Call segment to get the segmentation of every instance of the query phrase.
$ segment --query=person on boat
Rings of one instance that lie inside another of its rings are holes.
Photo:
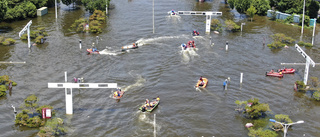
[[[269,72],[274,73],[274,70],[273,69]]]
[[[185,43],[182,43],[181,45],[184,50],[188,49],[187,48],[187,47]]]
[[[114,93],[114,97],[116,97],[118,94],[116,90]]]
[[[133,47],[136,47],[136,45],[137,44],[133,43]]]
[[[196,48],[195,45],[194,39],[192,42],[192,47],[195,48]]]
[[[147,106],[150,106],[150,102],[147,98],[146,101],[147,102],[145,102]]]
[[[142,112],[146,111],[147,109],[147,108],[146,104],[142,106]]]
[[[159,95],[156,99],[156,101],[160,101]]]
[[[199,32],[195,30],[194,29],[193,34],[196,36],[200,35],[199,34]]]
[[[176,14],[174,10],[172,10],[171,13],[173,15],[175,15]]]
[[[281,75],[282,73],[280,70],[279,74]]]
[[[117,96],[120,97],[121,93],[121,89],[119,87],[117,90]]]
[[[199,80],[200,80],[199,86],[203,86],[204,84],[204,80],[203,82],[202,75]]]

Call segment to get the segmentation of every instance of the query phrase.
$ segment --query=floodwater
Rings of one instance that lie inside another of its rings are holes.
[[[39,99],[38,105],[49,104],[55,108],[57,116],[64,119],[68,136],[121,136],[125,137],[138,136],[154,136],[153,118],[156,113],[156,135],[165,137],[184,136],[197,137],[201,136],[230,137],[247,136],[248,130],[243,126],[248,122],[252,122],[236,112],[235,100],[247,100],[251,98],[258,98],[261,103],[268,103],[272,112],[268,114],[267,120],[277,114],[288,114],[293,121],[304,120],[304,124],[294,125],[288,132],[288,136],[293,137],[307,136],[312,137],[319,136],[320,122],[318,117],[320,113],[320,103],[309,99],[309,95],[293,91],[293,85],[296,80],[303,80],[304,66],[286,66],[296,68],[298,72],[293,75],[285,75],[282,79],[264,76],[266,71],[283,67],[279,63],[304,63],[304,59],[292,45],[286,49],[272,51],[265,45],[272,42],[270,35],[277,33],[283,33],[299,41],[301,28],[269,21],[266,17],[255,17],[253,23],[229,10],[222,0],[217,0],[200,3],[195,0],[179,0],[155,1],[155,33],[153,33],[152,14],[152,1],[146,0],[111,1],[107,25],[99,35],[89,34],[78,34],[67,31],[70,25],[80,17],[88,18],[89,14],[82,8],[74,10],[62,5],[58,12],[58,20],[55,19],[54,7],[49,9],[49,14],[42,17],[32,18],[31,30],[37,27],[45,27],[49,35],[44,45],[33,46],[29,52],[26,42],[18,40],[18,33],[29,20],[0,24],[11,26],[13,29],[7,33],[1,33],[2,36],[15,38],[18,42],[13,46],[0,46],[0,61],[26,61],[26,64],[0,64],[0,75],[9,75],[12,80],[19,84],[6,96],[0,99],[0,129],[2,136],[36,136],[38,129],[23,128],[15,125],[13,111],[11,104],[20,112],[23,101],[28,95],[35,94]],[[64,71],[68,71],[68,81],[71,82],[73,77],[83,77],[88,83],[116,83],[126,92],[123,98],[118,102],[110,96],[115,89],[73,89],[73,115],[65,115],[65,98],[64,89],[48,89],[47,82],[64,82]],[[231,33],[224,31],[218,35],[213,33],[205,35],[205,16],[189,16],[171,17],[166,14],[172,9],[179,11],[222,11],[224,16],[216,17],[222,22],[228,19],[232,19],[239,24],[245,22],[243,32]],[[151,113],[143,113],[137,110],[147,97],[151,99],[159,95],[162,103]],[[314,47],[310,49],[303,48],[308,55],[316,62],[320,60],[319,48],[320,40],[316,38]],[[100,37],[96,48],[104,52],[100,55],[87,55],[85,50],[90,47],[92,42],[96,42],[96,36]],[[181,52],[180,43],[186,43],[190,40],[194,40],[198,50]],[[195,90],[194,86],[200,76],[208,78],[209,82],[206,89]],[[135,42],[139,42],[140,48],[126,52],[120,52],[121,46],[130,45]],[[312,29],[304,29],[303,41],[311,42]],[[310,67],[309,76],[319,77],[320,67]],[[230,76],[231,81],[227,90],[223,90],[223,81]],[[195,29],[200,31],[201,37],[191,37],[191,31]],[[240,85],[240,73],[243,73],[243,83]],[[82,39],[82,49],[79,49],[79,39]],[[228,40],[228,52],[224,49]],[[210,44],[210,36],[214,44]],[[319,36],[318,29],[315,36]],[[282,131],[279,136],[283,135]]]

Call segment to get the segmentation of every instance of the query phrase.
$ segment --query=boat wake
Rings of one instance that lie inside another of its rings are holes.
[[[142,87],[146,81],[146,80],[141,77],[143,76],[138,75],[137,80],[135,83],[126,87],[122,88],[122,90],[127,91],[128,91],[133,88],[140,87]],[[129,74],[131,75],[130,72]]]
[[[152,44],[155,44],[157,42],[162,42],[169,39],[173,39],[184,38],[188,38],[188,35],[180,35],[178,36],[164,36],[153,38],[148,38],[146,39],[142,38],[136,41],[135,43],[138,43],[139,48],[141,46]]]
[[[105,55],[113,55],[113,56],[117,55],[122,54],[122,52],[116,51],[112,51],[106,48],[106,49],[103,50],[99,52],[100,54]]]

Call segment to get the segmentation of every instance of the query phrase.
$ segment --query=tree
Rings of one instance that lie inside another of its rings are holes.
[[[44,127],[40,127],[40,130],[37,135],[41,137],[58,136],[66,134],[65,132],[66,132],[65,128],[63,126],[63,119],[59,118],[55,118],[51,119],[47,120],[47,121]]]
[[[8,2],[6,0],[2,0],[1,2],[0,0],[0,23],[2,21],[7,11],[7,6]]]
[[[68,7],[72,2],[72,0],[61,0],[63,4],[67,5]]]
[[[248,10],[247,9],[247,14],[250,16],[251,20],[252,23],[252,19],[257,11],[255,7],[254,7],[252,4]]]
[[[254,119],[258,118],[263,115],[267,111],[271,111],[268,104],[263,103],[259,103],[259,99],[254,98],[252,99],[247,100],[249,101],[247,102],[251,104],[252,105],[248,105],[244,108],[246,109],[243,113],[247,115],[248,118]]]
[[[37,101],[38,103],[38,99],[34,94],[29,96],[24,100],[25,104],[25,107],[30,108],[31,111],[36,110],[34,109],[38,106]]]
[[[211,22],[211,28],[210,26],[211,30],[213,30],[221,32],[222,31],[222,27],[221,29],[222,25],[221,22],[217,19],[212,19]]]
[[[225,21],[226,27],[226,29],[233,32],[240,31],[240,26],[236,24],[236,23],[231,20],[227,20]]]
[[[235,6],[236,10],[240,13],[245,13],[246,10],[247,12],[247,10],[250,6],[252,2],[252,0],[235,0]]]
[[[257,12],[257,14],[262,16],[266,15],[267,12],[270,8],[271,10],[269,3],[269,1],[267,0],[253,0],[253,2],[252,2],[254,7],[256,8]]]
[[[27,2],[25,7],[24,8],[25,12],[26,12],[28,17],[35,17],[37,13],[37,11],[36,7],[33,3],[29,2]]]
[[[235,5],[234,7],[235,3],[236,0],[228,0],[228,3],[231,9],[234,9]]]
[[[35,5],[37,9],[43,7],[47,4],[48,0],[28,0],[31,2]]]
[[[95,12],[93,11],[95,10],[99,10],[104,11],[106,10],[106,6],[107,4],[109,8],[109,6],[110,0],[94,0],[96,1],[88,0],[81,0],[84,5],[87,8],[85,9],[91,13]]]
[[[319,9],[319,2],[317,1],[311,1],[311,2],[307,9],[308,9],[308,14],[307,15],[311,17],[309,18],[317,18]]]
[[[279,122],[289,124],[287,123],[292,123],[292,121],[289,117],[288,115],[278,114],[279,115],[275,115],[275,120]],[[283,126],[279,123],[273,123],[272,121],[272,125],[271,128],[276,131],[283,130]]]

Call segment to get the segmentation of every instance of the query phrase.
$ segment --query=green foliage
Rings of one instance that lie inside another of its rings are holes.
[[[292,123],[292,121],[289,117],[288,115],[278,114],[279,115],[275,115],[275,120],[279,122],[289,124],[287,123]],[[272,122],[271,128],[276,131],[283,130],[283,127],[280,123],[276,123]]]
[[[0,85],[0,97],[5,96],[6,96],[7,92],[6,94],[7,89],[6,85]]]
[[[295,82],[297,85],[297,89],[298,91],[302,91],[305,92],[306,90],[306,86],[303,81],[297,81]]]
[[[211,30],[222,32],[220,31],[222,31],[222,26],[221,22],[217,19],[212,19],[211,22],[211,28],[210,26]]]
[[[311,18],[317,18],[319,9],[319,2],[314,0],[313,0],[309,3],[311,4],[307,7],[308,11],[308,14],[307,15]]]
[[[36,6],[32,3],[28,1],[26,4],[24,9],[27,14],[28,17],[35,17],[37,14],[37,10]]]
[[[44,42],[43,38],[45,37],[41,35],[35,38],[35,43],[38,44],[42,44],[41,42],[41,38]]]
[[[249,128],[249,131],[248,136],[253,137],[276,137],[278,136],[276,132],[269,130],[264,130],[261,128],[260,128],[256,130],[252,128]]]
[[[277,15],[276,11],[273,10],[271,13],[271,15],[270,20],[271,20],[275,21],[277,18],[276,19]]]
[[[245,13],[245,10],[246,12],[249,8],[252,2],[252,0],[234,0],[235,2],[234,3],[236,10],[240,13]]]
[[[110,0],[94,0],[96,1],[88,0],[81,0],[81,1],[84,5],[87,11],[90,11],[88,12],[92,13],[96,10],[106,11],[104,10],[106,10],[106,6],[107,4],[109,8],[109,6]]]
[[[318,78],[316,77],[310,77],[311,81],[311,85],[314,87],[317,87],[318,85]]]
[[[267,45],[269,48],[274,49],[282,48],[283,47],[287,44],[292,44],[296,41],[290,37],[286,37],[283,33],[276,33],[278,34],[271,35],[271,38],[275,41],[272,43]]]
[[[298,44],[299,46],[312,47],[313,47],[312,43],[308,43],[301,41],[299,41]]]
[[[56,136],[58,136],[66,134],[66,130],[63,126],[63,120],[60,118],[55,118],[51,119],[47,120],[47,121],[44,127],[40,127],[40,130],[37,135],[41,137]]]
[[[0,43],[1,44],[5,46],[7,46],[15,44],[15,40],[11,38],[9,38],[5,39],[2,43]]]
[[[28,0],[31,2],[35,5],[37,9],[43,7],[47,4],[48,0]]]
[[[312,98],[313,98],[318,101],[320,101],[320,91],[318,90],[314,92],[312,96]]]
[[[292,16],[288,16],[284,21],[284,22],[289,24],[292,23],[293,23],[294,19],[294,15],[290,15]]]
[[[225,22],[226,26],[225,26],[227,30],[234,32],[239,31],[240,31],[240,26],[236,24],[236,23],[231,20],[226,20]]]
[[[304,25],[307,26],[309,26],[310,18],[309,16],[305,15]],[[302,22],[303,18],[302,20],[303,16],[304,15],[300,14],[300,21],[299,25],[302,25]]]
[[[7,11],[7,5],[8,7],[7,3],[8,4],[7,0],[1,0],[0,3],[0,23],[4,17],[5,16]]]
[[[242,112],[247,115],[248,118],[252,119],[256,119],[260,117],[267,111],[271,111],[268,104],[263,103],[259,103],[259,100],[255,98],[254,99],[250,99],[246,102],[251,103],[253,104],[250,106],[248,105],[245,107],[246,111]]]
[[[71,26],[69,30],[72,31],[72,30],[78,32],[76,33],[83,32],[84,32],[85,28],[85,25],[89,23],[88,20],[84,19],[85,18],[81,18],[77,20],[76,20]]]
[[[271,9],[269,4],[269,0],[253,0],[253,2],[252,2],[254,7],[256,8],[257,12],[257,14],[262,16],[266,15],[268,10]]]
[[[23,101],[25,102],[25,106],[26,108],[30,108],[30,110],[33,110],[38,106],[37,101],[38,103],[38,98],[33,94],[29,96]]]
[[[237,100],[236,99],[235,104],[237,104],[237,109],[235,109],[239,112],[242,112],[244,108],[247,103],[247,101],[241,101]]]
[[[72,0],[61,0],[62,3],[68,6],[72,3]]]
[[[91,16],[90,15],[89,20],[90,22],[96,20],[100,23],[104,23],[106,19],[106,13],[100,10],[95,10]]]
[[[2,75],[4,76],[0,76],[0,97],[7,95],[6,94],[6,92],[8,88],[8,85],[11,81],[13,83],[12,86],[16,86],[17,84],[11,80],[9,80],[9,76],[7,75]]]
[[[231,9],[234,9],[236,0],[228,0],[228,3]]]
[[[252,5],[251,5],[249,9],[248,9],[246,13],[250,16],[251,20],[252,23],[252,18],[253,18],[257,11],[255,7]]]

